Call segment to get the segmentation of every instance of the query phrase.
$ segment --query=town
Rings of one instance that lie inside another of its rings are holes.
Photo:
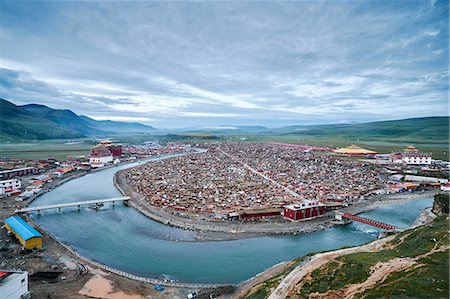
[[[383,154],[353,145],[343,148],[332,148],[271,142],[219,142],[188,144],[169,142],[148,142],[137,145],[121,145],[104,139],[91,149],[89,157],[68,157],[64,159],[26,160],[2,159],[0,175],[1,216],[5,220],[0,236],[5,258],[0,261],[3,268],[14,269],[2,272],[0,289],[17,287],[16,294],[29,294],[29,278],[35,289],[41,287],[40,281],[77,281],[88,272],[85,266],[63,253],[69,248],[45,235],[27,216],[15,215],[40,195],[50,191],[68,180],[130,162],[142,161],[148,158],[167,157],[118,171],[123,175],[130,188],[141,194],[150,206],[166,211],[167,220],[192,218],[220,225],[224,221],[229,224],[256,223],[262,221],[287,226],[300,222],[305,232],[318,230],[325,221],[305,223],[306,220],[319,219],[334,212],[342,218],[339,210],[376,196],[425,190],[450,191],[448,179],[449,162],[432,159],[432,154],[419,152],[414,146],[407,146],[403,151]],[[354,220],[377,225],[376,221],[352,215],[346,217]],[[378,226],[387,230],[396,228],[379,222]],[[282,226],[276,226],[271,233],[283,232]],[[47,256],[60,257],[50,262]],[[20,269],[32,269],[32,275]],[[141,206],[131,205],[139,210]],[[219,231],[229,231],[223,227]],[[131,196],[132,203],[137,201]],[[81,286],[74,284],[75,289]]]
[[[396,152],[389,154],[381,154],[352,145],[346,148],[333,149],[309,146],[275,143],[228,142],[217,142],[198,145],[208,150],[203,153],[197,153],[142,165],[124,171],[128,183],[146,198],[151,205],[172,210],[174,215],[187,216],[201,213],[209,215],[211,220],[255,220],[267,217],[277,217],[289,220],[302,220],[322,215],[326,208],[337,208],[346,206],[374,195],[390,194],[427,188],[441,189],[445,191],[449,189],[448,178],[439,178],[439,174],[445,174],[450,164],[446,162],[432,160],[431,154],[422,153],[413,146],[409,146],[402,152]],[[297,209],[305,210],[302,217],[294,219],[290,211]]]
[[[123,145],[114,143],[109,140],[101,140],[97,145],[93,146],[88,156],[70,157],[62,161],[53,158],[33,160],[2,159],[0,163],[0,197],[2,201],[1,217],[5,220],[0,236],[5,257],[16,256],[13,252],[19,252],[20,259],[8,258],[0,260],[1,266],[11,269],[36,269],[30,277],[27,271],[11,270],[2,272],[0,289],[17,286],[17,293],[29,294],[28,280],[37,281],[57,281],[68,277],[72,280],[88,272],[83,265],[65,257],[51,263],[40,256],[60,256],[63,249],[35,228],[30,218],[15,214],[25,208],[39,196],[50,191],[69,180],[126,163],[141,161],[151,157],[167,157],[118,171],[119,176],[124,175],[127,186],[143,196],[149,205],[166,212],[160,216],[175,223],[174,219],[196,219],[201,216],[201,221],[215,225],[225,221],[229,223],[256,223],[262,221],[286,226],[301,221],[304,231],[316,231],[322,222],[312,222],[307,225],[303,221],[330,215],[330,211],[343,215],[339,210],[375,196],[430,189],[450,192],[448,177],[449,163],[432,159],[432,154],[419,152],[414,146],[407,146],[403,151],[383,154],[353,145],[343,148],[333,148],[272,142],[217,142],[190,144],[171,142],[146,142],[141,144]],[[391,229],[396,228],[379,222],[380,227]],[[58,271],[60,263],[68,264]],[[131,194],[131,203],[138,202]],[[358,217],[367,223],[374,221]],[[133,206],[142,212],[142,206]],[[345,217],[352,218],[359,216],[351,215]],[[19,283],[25,278],[26,284]],[[228,231],[223,227],[218,231]],[[31,251],[31,255],[22,255]]]
[[[50,190],[69,177],[73,177],[82,175],[88,172],[99,170],[121,164],[135,161],[139,159],[167,154],[174,154],[181,153],[191,150],[183,145],[173,143],[169,143],[162,145],[152,142],[147,144],[128,146],[123,146],[119,144],[114,144],[108,140],[101,140],[99,144],[93,147],[89,156],[75,157],[68,157],[63,162],[53,158],[41,160],[22,160],[2,158],[0,164],[0,198],[3,198],[3,209],[12,207],[8,205],[18,206],[8,199],[12,199],[25,205],[34,199],[38,195]]]

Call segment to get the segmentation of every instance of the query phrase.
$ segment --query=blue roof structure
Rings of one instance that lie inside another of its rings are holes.
[[[21,217],[17,216],[12,216],[5,219],[5,223],[7,223],[22,239],[27,240],[28,240],[35,237],[42,237],[42,235],[34,228],[22,219]]]

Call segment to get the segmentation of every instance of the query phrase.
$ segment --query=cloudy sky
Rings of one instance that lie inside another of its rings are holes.
[[[449,9],[447,0],[395,1],[380,1],[213,2],[209,1],[191,2],[44,2],[0,1],[0,96],[17,104],[40,103],[56,108],[66,108],[97,119],[138,121],[160,127],[182,127],[216,125],[262,125],[309,124],[380,120],[448,114],[448,35]]]

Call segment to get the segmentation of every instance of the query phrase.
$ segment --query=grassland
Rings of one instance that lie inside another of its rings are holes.
[[[5,157],[11,159],[25,159],[25,160],[53,158],[58,159],[66,159],[68,155],[75,157],[88,155],[91,147],[95,144],[95,140],[78,140],[73,144],[67,143],[67,140],[51,140],[27,142],[22,142],[0,143],[0,157]]]
[[[414,263],[409,266],[398,271],[388,272],[386,278],[378,280],[375,284],[361,292],[356,293],[355,298],[449,298],[449,249],[448,218],[440,215],[432,224],[401,232],[380,251],[372,252],[360,252],[341,256],[316,269],[296,285],[289,298],[342,298],[349,286],[363,283],[373,274],[375,265],[391,262],[399,258],[409,258],[414,259]],[[296,260],[282,273],[269,279],[253,289],[242,298],[262,299],[268,297],[281,281],[304,257]]]

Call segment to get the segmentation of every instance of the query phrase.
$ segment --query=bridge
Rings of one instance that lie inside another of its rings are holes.
[[[56,209],[60,212],[62,208],[69,207],[77,207],[79,210],[82,205],[96,205],[94,206],[99,207],[106,203],[112,203],[113,205],[117,202],[127,203],[130,198],[128,197],[118,197],[116,198],[100,199],[84,201],[73,202],[56,204],[50,205],[38,206],[21,208],[16,210],[15,213],[25,213],[30,212],[37,211],[38,213],[43,210]]]
[[[374,220],[355,215],[349,213],[345,213],[338,212],[335,216],[336,219],[342,221],[343,218],[350,220],[359,222],[379,228],[390,231],[399,229],[398,228],[398,227],[388,224]]]

